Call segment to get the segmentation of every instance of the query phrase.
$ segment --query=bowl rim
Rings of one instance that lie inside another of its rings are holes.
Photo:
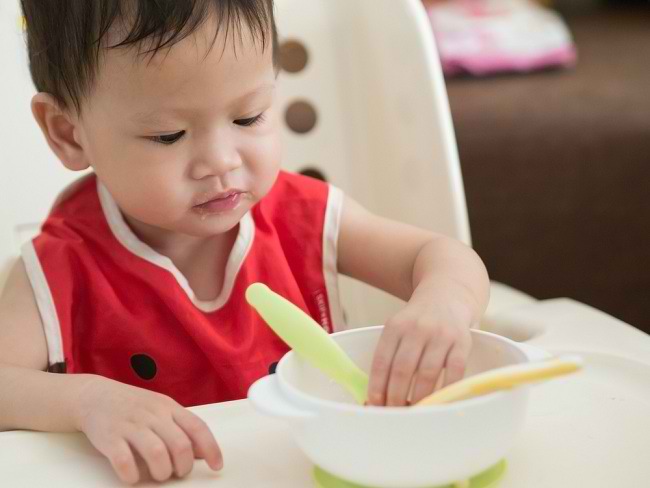
[[[280,388],[284,394],[288,394],[298,400],[302,406],[318,412],[325,411],[337,411],[341,413],[370,415],[374,416],[431,415],[432,412],[447,413],[459,410],[477,409],[489,402],[495,403],[522,394],[527,394],[530,387],[525,385],[512,390],[496,392],[447,404],[412,407],[390,407],[368,406],[344,403],[323,399],[303,392],[284,378],[284,370],[288,361],[297,353],[290,349],[279,361],[276,372]],[[521,355],[523,362],[529,361],[528,357],[515,341],[499,335],[476,329],[471,329],[471,333],[481,335],[505,344]],[[330,334],[336,337],[357,333],[363,331],[383,329],[383,325],[350,329]]]

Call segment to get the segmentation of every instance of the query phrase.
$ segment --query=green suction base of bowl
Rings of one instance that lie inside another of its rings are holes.
[[[496,488],[496,484],[503,476],[505,472],[507,464],[505,460],[501,461],[487,470],[473,477],[469,480],[469,484],[457,483],[433,488]],[[366,486],[345,481],[338,478],[315,466],[314,471],[314,477],[316,484],[316,488],[373,488]]]

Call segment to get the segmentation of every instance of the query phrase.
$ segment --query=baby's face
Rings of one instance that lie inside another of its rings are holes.
[[[95,172],[108,189],[135,230],[156,240],[171,232],[201,237],[218,234],[233,229],[245,213],[270,190],[278,174],[281,157],[278,122],[274,106],[275,73],[270,45],[263,51],[244,29],[241,44],[236,34],[226,41],[222,32],[212,48],[213,26],[208,21],[203,29],[153,58],[139,57],[131,50],[117,49],[107,51],[99,70],[97,80],[83,108],[76,135],[83,143]]]

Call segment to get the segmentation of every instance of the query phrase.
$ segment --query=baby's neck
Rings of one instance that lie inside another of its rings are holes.
[[[211,301],[216,299],[221,292],[225,278],[225,270],[232,249],[237,236],[237,227],[230,232],[195,242],[191,245],[183,246],[168,250],[166,254],[185,277],[197,298],[204,301]]]
[[[226,265],[238,233],[238,225],[227,233],[206,237],[198,237],[168,232],[162,232],[142,225],[125,216],[126,221],[138,238],[158,253],[169,258],[175,266],[187,280],[197,298],[201,300],[210,301],[217,298],[223,286]]]

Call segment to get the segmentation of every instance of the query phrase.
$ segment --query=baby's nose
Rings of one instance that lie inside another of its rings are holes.
[[[230,172],[238,168],[242,165],[242,157],[233,145],[215,143],[212,147],[203,151],[198,155],[192,167],[192,177],[197,180],[213,176],[221,176]]]

